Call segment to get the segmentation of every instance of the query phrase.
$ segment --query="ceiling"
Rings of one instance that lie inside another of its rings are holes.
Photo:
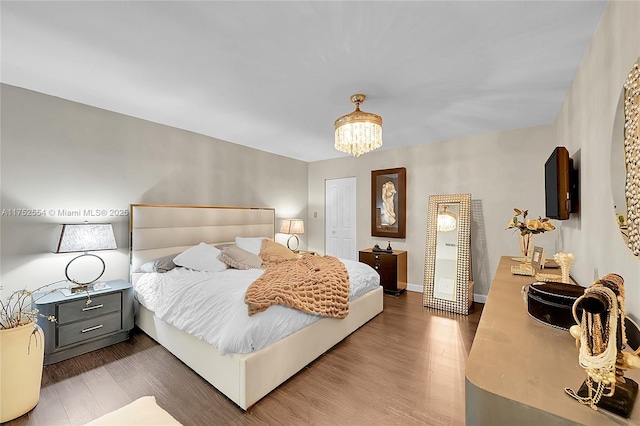
[[[346,156],[333,148],[333,120],[353,110],[349,97],[355,93],[367,94],[362,109],[383,116],[383,150],[553,122],[607,3],[602,1],[270,1],[10,2],[0,2],[2,82],[309,162]]]

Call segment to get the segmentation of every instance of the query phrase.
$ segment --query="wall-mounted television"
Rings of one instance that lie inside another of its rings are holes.
[[[553,219],[564,220],[569,219],[569,214],[577,212],[579,203],[578,196],[578,175],[573,166],[573,161],[569,156],[568,150],[564,147],[556,147],[548,159],[545,164],[545,199],[546,217]]]

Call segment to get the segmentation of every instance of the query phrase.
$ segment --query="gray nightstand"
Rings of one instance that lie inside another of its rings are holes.
[[[55,316],[57,321],[53,323],[44,318],[38,318],[37,322],[44,331],[45,339],[45,350],[44,365],[51,364],[116,343],[127,340],[130,332],[134,325],[133,290],[131,284],[123,280],[115,280],[106,282],[110,288],[102,290],[90,291],[92,303],[86,306],[87,298],[87,293],[65,294],[60,290],[50,293],[34,293],[33,298],[33,305],[44,316]]]

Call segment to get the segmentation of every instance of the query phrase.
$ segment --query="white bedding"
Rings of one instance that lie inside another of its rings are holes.
[[[231,268],[221,272],[205,272],[195,271],[184,268],[177,268],[165,273],[146,273],[136,282],[134,289],[138,301],[162,320],[217,347],[221,355],[232,353],[248,353],[262,348],[320,319],[320,317],[304,313],[291,308],[278,305],[270,307],[265,311],[249,317],[247,306],[244,302],[244,297],[247,287],[263,273],[262,269],[239,270]],[[355,300],[358,296],[379,286],[379,274],[367,265],[359,262],[340,259],[345,265],[350,277],[350,300]]]

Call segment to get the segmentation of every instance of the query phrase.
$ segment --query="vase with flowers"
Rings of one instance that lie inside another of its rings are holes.
[[[549,218],[538,217],[537,219],[528,219],[528,210],[522,210],[514,208],[515,215],[509,220],[508,225],[506,229],[514,229],[514,232],[519,231],[520,241],[520,249],[525,260],[529,259],[533,250],[533,240],[535,235],[540,233],[549,232],[555,230],[555,226],[551,223]]]

